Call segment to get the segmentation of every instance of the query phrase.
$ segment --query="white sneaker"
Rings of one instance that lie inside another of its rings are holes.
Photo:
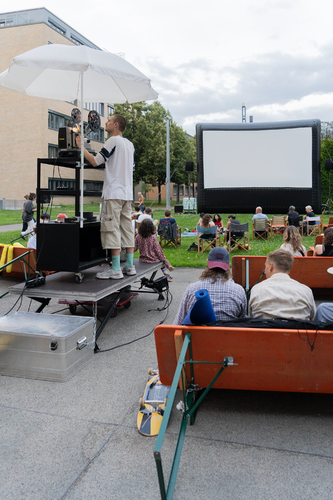
[[[109,269],[103,272],[100,272],[96,274],[96,278],[99,279],[121,279],[123,278],[123,274],[121,270],[116,271],[110,267]]]
[[[123,269],[123,273],[130,276],[136,275],[136,269],[134,265],[130,266],[126,266],[125,264],[125,267]]]

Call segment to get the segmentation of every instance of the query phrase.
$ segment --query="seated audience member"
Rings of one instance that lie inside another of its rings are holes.
[[[228,220],[224,237],[223,244],[229,241],[229,229],[230,223],[236,221],[237,224],[237,222],[236,217],[233,215],[229,215],[227,219],[229,219]],[[239,221],[238,222],[239,224]]]
[[[136,219],[135,220],[140,216],[142,212],[141,213],[140,207],[139,205],[135,205],[134,207],[134,211],[132,211],[132,219]]]
[[[40,223],[48,223],[50,220],[50,214],[46,212],[44,213],[42,213],[40,217]]]
[[[294,256],[306,256],[306,249],[302,242],[302,238],[299,232],[295,226],[288,226],[283,234],[284,243],[282,244],[280,248],[289,252]]]
[[[206,213],[202,212],[200,213],[200,217],[198,221],[197,225],[201,225],[202,223],[202,219],[205,214]]]
[[[310,320],[314,319],[316,308],[312,291],[309,287],[290,278],[289,274],[292,268],[294,259],[290,252],[279,249],[268,254],[266,259],[265,270],[267,279],[255,285],[252,289],[249,304],[249,313],[251,317],[267,319],[278,318],[302,320]]]
[[[67,217],[67,215],[62,213],[58,214],[57,218],[57,222],[61,223],[65,223],[64,222]]]
[[[268,217],[264,214],[262,212],[262,207],[258,206],[256,209],[256,211],[252,218],[252,223],[254,219],[267,219],[265,220],[269,221]]]
[[[228,320],[238,318],[244,318],[246,313],[246,296],[243,287],[232,280],[229,268],[230,266],[230,257],[228,251],[222,247],[216,247],[209,252],[207,263],[207,267],[200,276],[199,281],[189,285],[184,294],[173,324],[181,324],[196,301],[195,293],[199,290],[204,289],[208,291],[210,298],[217,320]]]
[[[291,226],[299,227],[299,213],[298,213],[293,205],[292,204],[289,208],[287,216],[287,220],[290,227]]]
[[[201,224],[197,224],[201,227],[206,228],[213,227],[216,225],[212,222],[211,218],[212,219],[210,214],[204,214],[204,215],[201,220]],[[215,238],[215,234],[206,234],[202,233],[201,232],[200,237],[206,240],[212,240]]]
[[[306,214],[305,219],[304,221],[303,219],[303,226],[307,226],[307,220],[310,216],[310,218],[315,217],[315,213],[313,211],[312,207],[309,205],[305,207]],[[315,221],[311,221],[310,220],[309,225],[315,225]]]
[[[222,233],[223,231],[223,222],[219,214],[215,214],[213,220],[214,224],[219,227],[219,232]]]
[[[171,217],[171,211],[170,209],[166,209],[165,212],[165,216],[164,218],[160,218],[159,222],[162,226],[171,224],[176,223],[176,222],[175,218]]]
[[[333,303],[322,303],[320,304],[319,304],[316,312],[315,319],[316,321],[320,321],[328,323],[333,323]]]
[[[215,225],[210,214],[204,214],[202,218],[201,217],[201,221],[198,225],[202,227],[209,228],[207,227],[212,227]]]
[[[35,227],[33,228],[34,234],[29,237],[27,245],[27,248],[32,249],[36,249],[37,247],[37,237],[36,239],[37,233],[37,228]]]
[[[140,214],[137,220],[140,224],[144,219],[152,219],[152,211],[150,207],[146,207],[148,208],[145,208],[144,213]]]
[[[171,276],[166,272],[166,268],[171,272],[174,268],[168,261],[165,256],[158,241],[156,234],[156,229],[151,218],[150,217],[142,220],[139,227],[138,232],[135,238],[135,244],[134,251],[135,253],[138,249],[140,253],[139,261],[146,263],[153,263],[162,262],[166,265],[162,270],[164,274],[171,283],[172,279]]]
[[[314,251],[314,256],[333,256],[333,228],[328,228],[324,231],[324,235],[323,244],[319,244],[315,246]]]

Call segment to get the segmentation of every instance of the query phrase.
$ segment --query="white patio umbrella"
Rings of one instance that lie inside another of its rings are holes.
[[[122,58],[111,53],[90,48],[86,46],[72,46],[57,44],[51,44],[38,47],[13,58],[8,69],[0,74],[0,85],[30,96],[68,101],[73,101],[77,99],[81,101],[81,133],[83,133],[83,102],[89,102],[132,103],[147,100],[156,99],[158,95],[151,86],[150,80],[133,66]],[[83,182],[84,164],[83,149],[84,145],[82,140],[81,153],[81,193],[80,226],[83,227]]]

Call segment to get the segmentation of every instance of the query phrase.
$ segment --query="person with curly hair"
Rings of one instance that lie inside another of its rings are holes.
[[[242,286],[236,283],[231,279],[230,270],[230,259],[229,252],[222,247],[215,247],[209,253],[207,261],[207,267],[200,276],[199,281],[189,285],[186,290],[181,301],[178,311],[173,324],[180,325],[184,320],[196,301],[195,292],[203,289],[208,291],[213,309],[217,320],[228,320],[236,318],[244,318],[246,314],[246,308],[247,304],[245,292]]]
[[[333,228],[329,227],[331,228],[328,228],[324,231],[324,235],[323,244],[316,245],[314,249],[314,256],[333,256]]]
[[[280,248],[289,252],[294,256],[306,256],[306,249],[302,242],[302,238],[298,230],[295,226],[292,225],[287,227],[283,234],[284,243],[282,244]]]
[[[158,241],[156,234],[156,229],[151,218],[148,219],[143,219],[139,226],[138,233],[135,238],[135,244],[134,251],[135,253],[138,249],[140,253],[139,261],[145,263],[153,263],[162,262],[166,265],[162,270],[164,274],[167,278],[170,283],[172,280],[171,276],[167,272],[167,268],[170,272],[174,269],[168,261],[165,256]]]

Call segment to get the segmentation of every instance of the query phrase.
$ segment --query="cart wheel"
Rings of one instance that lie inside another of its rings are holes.
[[[129,301],[125,303],[123,307],[125,308],[123,309],[128,309],[131,305],[131,301],[129,299]]]
[[[70,304],[69,306],[69,310],[71,314],[75,314],[77,309],[77,305],[73,304]]]
[[[148,373],[149,377],[150,376],[154,375],[154,372],[152,368],[149,368]]]
[[[144,399],[142,396],[139,401],[139,405],[141,407],[139,408],[144,407]]]
[[[83,275],[81,274],[77,274],[76,276],[75,274],[75,279],[77,283],[82,283],[83,279]]]

